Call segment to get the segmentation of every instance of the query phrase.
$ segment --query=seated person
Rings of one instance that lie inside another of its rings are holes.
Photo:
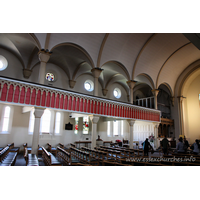
[[[199,155],[200,143],[199,145],[199,141],[200,140],[196,139],[194,144],[191,146],[192,152],[192,153],[197,155],[198,153]]]
[[[178,145],[177,143],[176,149],[178,153],[185,153],[183,141],[182,137],[180,137],[179,140]]]

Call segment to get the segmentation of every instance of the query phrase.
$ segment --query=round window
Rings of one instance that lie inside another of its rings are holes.
[[[114,96],[114,97],[119,98],[121,97],[121,90],[119,88],[115,88],[113,92]]]
[[[55,78],[53,73],[47,73],[46,76],[46,80],[50,82],[52,82],[56,79]]]
[[[84,88],[88,91],[90,91],[90,92],[94,90],[94,83],[90,80],[86,80],[84,84]]]
[[[2,71],[6,69],[8,65],[8,64],[7,60],[4,56],[0,55],[0,71]]]

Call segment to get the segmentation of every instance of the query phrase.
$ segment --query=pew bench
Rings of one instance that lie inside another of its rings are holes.
[[[9,151],[12,152],[17,152],[18,155],[19,153],[20,147],[16,147],[15,148],[14,143],[9,144],[6,146],[9,146]]]
[[[17,153],[18,152],[9,152],[9,147],[7,146],[1,150],[0,153],[0,166],[14,166],[16,161]]]
[[[69,166],[70,164],[71,166],[71,154],[65,150],[65,149],[58,146],[57,149],[57,155],[58,159],[62,161],[64,164],[65,165]]]
[[[57,149],[55,147],[51,147],[53,146],[49,143],[47,143],[48,147],[47,149],[50,153],[54,154],[55,157],[57,154]]]
[[[45,165],[50,166],[62,166],[61,162],[59,162],[55,156],[50,152],[48,152],[42,145],[42,152],[43,150],[42,155],[42,157],[45,164]]]
[[[25,153],[24,157],[26,162],[26,166],[39,166],[39,162],[37,156],[34,154],[29,154],[27,148],[25,149]]]

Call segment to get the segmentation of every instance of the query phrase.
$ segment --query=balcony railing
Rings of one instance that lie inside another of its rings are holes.
[[[31,106],[56,109],[79,113],[89,114],[112,117],[130,119],[134,119],[160,122],[160,111],[158,110],[142,107],[134,105],[127,103],[119,102],[108,99],[101,98],[78,93],[56,88],[51,88],[51,87],[33,83],[22,81],[15,80],[7,78],[0,77],[0,101],[15,104],[27,106]]]

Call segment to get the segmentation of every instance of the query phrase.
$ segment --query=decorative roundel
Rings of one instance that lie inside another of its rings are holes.
[[[8,64],[7,60],[4,56],[0,55],[0,71],[2,71],[6,69],[8,65]]]
[[[119,88],[115,88],[113,92],[114,97],[116,98],[120,98],[121,96],[121,90]]]
[[[94,90],[94,83],[90,80],[86,80],[84,84],[84,88],[88,91],[90,91],[90,92]]]
[[[46,80],[50,82],[52,82],[56,79],[55,78],[53,73],[47,73],[46,76]]]

